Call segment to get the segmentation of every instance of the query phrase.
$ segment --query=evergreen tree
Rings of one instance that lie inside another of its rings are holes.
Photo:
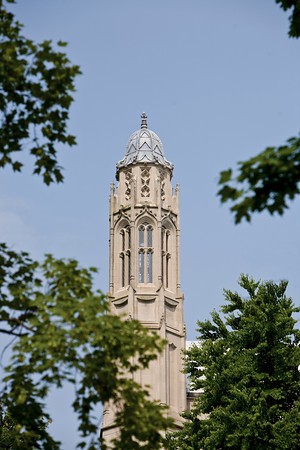
[[[211,314],[213,319],[198,323],[198,345],[194,345],[186,354],[186,368],[193,389],[202,391],[191,412],[184,414],[187,420],[183,430],[169,436],[169,449],[187,450],[194,449],[250,449],[286,449],[300,449],[300,346],[300,331],[295,328],[296,321],[292,314],[300,311],[286,295],[287,282],[283,281],[277,284],[272,282],[256,282],[247,276],[241,275],[240,286],[247,291],[247,298],[242,298],[237,292],[225,291],[226,305],[221,306],[221,315],[215,311]]]

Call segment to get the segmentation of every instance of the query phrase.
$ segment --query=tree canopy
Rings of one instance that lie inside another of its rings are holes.
[[[257,282],[247,276],[241,275],[240,285],[246,292],[246,299],[237,293],[228,290],[224,291],[227,303],[221,307],[220,313],[215,311],[211,314],[212,320],[198,322],[198,344],[186,352],[186,370],[189,375],[192,388],[201,391],[200,397],[196,399],[192,411],[184,414],[187,420],[182,430],[170,436],[168,448],[174,450],[225,449],[298,449],[300,445],[300,424],[299,420],[300,408],[300,331],[295,327],[296,319],[292,316],[300,311],[286,295],[287,282]]]
[[[240,223],[243,219],[250,221],[254,212],[260,213],[265,210],[272,214],[277,213],[282,215],[288,207],[287,200],[293,200],[300,192],[300,136],[288,138],[286,145],[268,147],[263,151],[257,155],[245,161],[238,162],[238,167],[236,171],[231,169],[225,170],[220,173],[219,182],[220,187],[218,195],[222,203],[231,203],[230,211],[234,214],[235,223]],[[300,4],[299,0],[276,0],[282,9],[290,11],[291,9],[289,36],[293,38],[300,38]]]
[[[44,182],[48,185],[54,182],[59,182],[63,181],[62,167],[58,164],[57,153],[57,145],[62,144],[67,144],[71,146],[76,143],[74,136],[68,133],[67,127],[70,107],[73,101],[73,93],[75,89],[75,78],[80,72],[79,66],[71,64],[65,52],[56,49],[50,39],[39,44],[22,35],[22,26],[6,8],[5,3],[14,3],[14,0],[0,0],[0,151],[0,167],[11,166],[14,171],[22,171],[24,156],[19,152],[32,154],[34,160],[34,173],[42,175]],[[65,42],[59,41],[56,45],[58,49],[62,49],[66,46]]]
[[[75,392],[73,408],[78,417],[81,440],[77,447],[92,449],[100,448],[98,402],[113,401],[117,408],[116,424],[121,430],[114,443],[115,448],[154,450],[161,447],[163,440],[161,433],[173,424],[166,414],[165,408],[156,402],[150,401],[148,391],[132,380],[131,374],[148,366],[165,344],[157,335],[146,330],[139,322],[110,314],[108,300],[100,290],[95,289],[93,277],[97,269],[83,268],[75,259],[57,259],[48,254],[42,262],[34,261],[27,252],[13,250],[4,242],[0,247],[0,334],[10,337],[11,360],[7,367],[0,392],[0,447],[9,450],[40,449],[48,450],[60,449],[60,443],[49,434],[48,425],[51,420],[46,404],[48,392],[54,388],[61,388],[65,382],[73,383]],[[22,26],[6,6],[15,0],[0,0],[0,167],[12,166],[13,171],[22,171],[24,155],[29,152],[34,158],[34,173],[41,176],[46,185],[63,181],[62,168],[57,160],[61,144],[75,145],[75,137],[68,133],[69,110],[72,102],[76,76],[80,74],[79,66],[71,64],[63,49],[67,43],[57,42],[57,51],[51,41],[36,43],[22,35]]]
[[[17,338],[13,346],[12,360],[6,369],[5,383],[1,393],[2,406],[16,425],[13,429],[16,435],[14,448],[60,448],[49,434],[46,425],[51,419],[45,405],[45,399],[51,387],[60,388],[65,380],[75,385],[75,398],[73,407],[79,418],[79,429],[83,438],[82,447],[99,448],[99,417],[95,417],[95,406],[112,399],[120,407],[116,419],[122,431],[119,444],[123,448],[133,448],[132,443],[137,437],[148,443],[136,448],[158,448],[161,441],[160,431],[170,425],[171,421],[163,417],[164,409],[157,404],[150,402],[147,392],[129,378],[128,374],[148,366],[149,362],[157,357],[164,344],[155,333],[150,333],[136,320],[125,321],[120,317],[109,314],[109,306],[106,297],[93,287],[94,268],[82,269],[75,260],[57,260],[48,254],[42,264],[34,261],[25,253],[15,253],[2,244],[0,250],[0,331]],[[137,415],[127,414],[129,406],[135,409]]]

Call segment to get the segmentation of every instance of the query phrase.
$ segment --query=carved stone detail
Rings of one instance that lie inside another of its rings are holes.
[[[165,183],[166,175],[166,171],[162,170],[159,171],[160,175],[161,191],[161,200],[164,201],[166,197],[165,190]]]
[[[123,218],[128,220],[129,223],[130,221],[131,216],[130,212],[130,209],[127,208],[125,211],[122,206],[121,206],[120,210],[115,214],[114,215],[114,226]]]
[[[162,180],[161,183],[161,198],[163,202],[165,199],[165,180]]]
[[[173,223],[175,227],[177,226],[176,219],[175,213],[174,215],[170,210],[162,216],[162,221],[164,221],[166,219],[170,219],[172,223]]]
[[[147,215],[147,214],[153,217],[156,217],[156,215],[149,206],[150,205],[143,205],[142,208],[141,208],[139,213],[136,213],[136,218],[141,217],[143,215]]]
[[[126,200],[130,200],[131,196],[131,187],[132,173],[132,169],[130,169],[126,171],[125,176],[125,198]]]
[[[144,197],[150,197],[150,168],[141,168],[141,196]]]

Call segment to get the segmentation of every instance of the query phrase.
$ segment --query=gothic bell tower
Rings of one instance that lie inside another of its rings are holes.
[[[183,295],[180,288],[180,232],[179,209],[179,186],[173,189],[171,182],[173,171],[173,164],[166,160],[160,138],[152,131],[147,128],[147,115],[142,113],[141,129],[132,134],[127,145],[125,157],[117,165],[116,171],[117,187],[112,183],[110,194],[110,282],[109,295],[112,314],[124,314],[126,317],[139,320],[145,327],[155,331],[168,342],[163,352],[147,369],[135,374],[135,380],[141,384],[151,386],[150,392],[153,399],[158,400],[169,407],[169,413],[180,427],[182,421],[180,414],[186,407],[186,389],[185,376],[182,372],[182,350],[185,346],[185,327],[183,317]],[[103,424],[109,428],[109,410]],[[105,426],[103,432],[105,437]]]

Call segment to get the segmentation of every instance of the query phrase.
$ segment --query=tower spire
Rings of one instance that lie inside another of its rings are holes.
[[[128,373],[128,379],[133,380],[148,390],[150,399],[168,406],[170,415],[175,421],[177,427],[181,429],[183,422],[181,412],[187,409],[186,382],[183,370],[182,351],[185,347],[185,328],[183,314],[183,295],[180,288],[180,243],[179,196],[178,188],[174,193],[171,181],[173,165],[165,159],[161,140],[155,133],[147,128],[147,116],[144,111],[141,115],[141,128],[132,134],[128,142],[125,157],[117,165],[117,187],[111,190],[110,201],[110,287],[109,295],[111,314],[123,315],[124,320],[139,320],[145,327],[156,333],[168,343],[164,348],[161,357],[150,363],[148,367],[142,368],[134,374]],[[116,424],[116,414],[120,406],[111,402],[105,406],[102,431],[102,436],[108,448],[112,450],[112,442],[118,435]]]
[[[145,112],[143,112],[141,116],[142,121],[141,122],[141,129],[147,129],[147,116]]]

